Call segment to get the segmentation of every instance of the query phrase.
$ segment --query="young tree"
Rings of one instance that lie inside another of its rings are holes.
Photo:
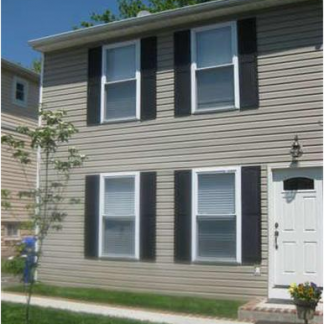
[[[30,188],[30,190],[18,192],[19,199],[23,200],[27,198],[28,202],[25,207],[29,211],[30,215],[29,227],[37,230],[35,235],[38,247],[35,253],[35,259],[31,269],[31,281],[26,290],[27,296],[26,314],[25,318],[26,324],[30,323],[30,305],[34,284],[35,272],[39,264],[42,253],[44,241],[50,230],[60,230],[64,219],[67,215],[63,207],[65,203],[78,203],[78,199],[72,197],[68,202],[64,195],[64,191],[68,183],[72,169],[82,166],[86,156],[80,154],[76,148],[66,145],[69,141],[78,131],[72,123],[64,121],[65,112],[61,110],[57,111],[41,111],[40,116],[42,120],[42,125],[34,129],[24,126],[17,127],[16,131],[20,134],[26,136],[28,140],[24,141],[11,135],[4,135],[1,139],[2,144],[6,145],[11,152],[13,157],[21,164],[23,169],[32,162],[30,150],[34,154],[39,154],[41,161],[41,185],[37,188]],[[8,190],[4,190],[2,205],[8,209],[10,206],[10,194]]]
[[[107,23],[118,20],[127,18],[136,17],[139,11],[146,10],[152,13],[168,10],[201,3],[212,1],[210,0],[146,0],[118,0],[118,6],[119,12],[117,15],[113,14],[111,10],[107,9],[107,10],[100,14],[96,13],[92,13],[90,17],[90,21],[84,21],[80,23],[81,27],[89,27],[99,23]]]

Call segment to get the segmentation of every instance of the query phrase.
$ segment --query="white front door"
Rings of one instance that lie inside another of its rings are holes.
[[[273,170],[274,209],[274,217],[271,228],[273,237],[273,247],[272,245],[274,260],[274,285],[279,288],[288,286],[292,283],[300,283],[308,281],[314,282],[318,285],[323,286],[322,270],[323,265],[322,236],[323,221],[322,206],[322,181],[323,177],[322,168],[297,168],[293,169]]]

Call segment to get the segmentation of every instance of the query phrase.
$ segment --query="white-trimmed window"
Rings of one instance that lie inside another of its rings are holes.
[[[122,258],[139,258],[139,173],[124,173],[102,174],[100,184],[101,197],[100,202],[99,248],[99,256],[103,257]]]
[[[13,103],[25,107],[27,106],[28,92],[28,82],[25,80],[21,78],[15,76],[13,82],[13,91],[12,95]]]
[[[228,109],[235,109],[239,108],[239,84],[238,67],[237,44],[237,34],[236,21],[222,24],[194,29],[192,31],[192,46],[191,50],[192,56],[191,72],[192,92],[192,113],[227,110]]]
[[[136,119],[140,119],[140,41],[135,41],[111,45],[103,46],[103,56],[101,90],[101,122],[119,121]]]
[[[241,190],[241,172],[239,167],[231,167],[227,168],[201,169],[193,170],[193,188],[192,241],[192,257],[193,261],[232,262],[241,263],[241,206],[240,202]]]
[[[7,223],[5,227],[6,229],[6,236],[12,238],[18,238],[19,236],[19,224],[17,223]]]

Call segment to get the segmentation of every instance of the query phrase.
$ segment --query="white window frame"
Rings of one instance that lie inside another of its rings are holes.
[[[196,114],[212,112],[219,112],[229,110],[233,110],[240,109],[239,79],[238,49],[237,38],[237,22],[235,21],[228,22],[196,28],[191,30],[191,94],[192,92],[191,110],[192,114]],[[197,109],[198,104],[197,101],[197,88],[196,71],[218,67],[232,66],[233,64],[234,70],[234,106],[227,106],[214,108],[202,109]],[[231,29],[232,43],[232,50],[233,54],[232,59],[232,63],[229,63],[212,67],[197,69],[197,55],[196,34],[200,32],[205,31],[221,28],[228,27],[232,28]]]
[[[116,173],[106,173],[100,174],[100,194],[99,209],[100,213],[99,218],[99,238],[98,242],[99,246],[99,257],[115,258],[126,259],[139,259],[140,255],[140,172],[120,172]],[[116,254],[104,254],[102,245],[103,241],[103,223],[105,215],[104,216],[105,198],[105,179],[110,178],[122,178],[125,177],[134,177],[135,185],[135,256],[128,256]]]
[[[131,41],[111,44],[102,46],[102,60],[101,83],[101,100],[100,119],[101,123],[111,123],[127,121],[136,120],[140,120],[140,110],[141,100],[140,102],[141,87],[140,56],[140,41],[139,39]],[[105,85],[133,80],[134,79],[127,79],[109,82],[107,82],[106,77],[106,58],[107,50],[122,47],[128,46],[130,45],[135,45],[135,66],[136,72],[135,70],[136,90],[136,116],[121,118],[105,119]]]
[[[5,229],[6,237],[9,239],[16,239],[20,237],[20,232],[19,225],[18,223],[10,222],[5,225]],[[7,228],[11,225],[13,225],[17,226],[17,234],[15,235],[9,235],[9,228]]]
[[[29,85],[28,81],[22,78],[15,76],[14,76],[13,80],[12,99],[13,103],[19,106],[23,107],[27,107],[28,97]],[[16,98],[16,93],[17,83],[19,83],[23,84],[24,88],[24,100],[20,100]]]
[[[224,173],[235,173],[235,194],[236,228],[236,261],[232,262],[240,264],[242,261],[242,246],[241,242],[242,238],[242,226],[241,203],[241,167],[237,166],[231,167],[203,168],[201,168],[192,170],[192,243],[192,249],[191,253],[192,261],[195,262],[199,261],[206,262],[231,263],[231,261],[223,261],[216,258],[204,258],[198,257],[198,233],[197,224],[198,204],[198,176],[201,174]]]

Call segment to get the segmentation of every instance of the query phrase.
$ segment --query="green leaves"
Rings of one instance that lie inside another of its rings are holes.
[[[5,210],[9,210],[12,206],[10,201],[11,197],[11,191],[10,191],[6,189],[1,189],[1,207]]]
[[[108,9],[101,14],[96,13],[92,13],[90,17],[90,22],[83,21],[80,25],[81,27],[85,28],[93,26],[97,23],[109,23],[118,20],[136,17],[139,12],[143,10],[146,10],[153,13],[174,9],[186,6],[207,2],[212,0],[150,0],[146,1],[142,0],[119,0],[119,12],[116,16]],[[74,27],[75,30],[79,27]]]
[[[16,128],[16,132],[24,137],[25,140],[18,139],[11,135],[6,135],[2,136],[1,141],[3,145],[8,147],[12,152],[12,157],[21,164],[22,170],[28,164],[33,163],[30,157],[40,151],[41,155],[41,184],[40,188],[32,188],[18,192],[17,195],[18,201],[25,201],[25,209],[30,213],[29,227],[33,228],[37,227],[38,231],[37,237],[41,243],[50,229],[58,230],[62,228],[61,224],[67,215],[64,209],[65,204],[77,204],[80,200],[73,197],[65,198],[64,191],[68,183],[70,172],[75,168],[82,167],[83,163],[87,158],[84,154],[80,154],[76,147],[66,145],[78,131],[76,127],[70,122],[66,120],[66,112],[62,110],[53,111],[49,110],[41,110],[40,115],[42,122],[41,126],[33,129],[23,125]],[[13,207],[11,201],[13,202],[10,191],[2,188],[2,208],[8,209]],[[52,177],[54,171],[56,175]]]
[[[26,202],[25,209],[29,212],[30,218],[28,223],[31,229],[36,229],[37,234],[35,236],[38,243],[38,248],[35,253],[36,261],[32,268],[32,274],[38,266],[42,251],[43,243],[50,230],[58,230],[62,229],[62,223],[67,215],[64,207],[66,198],[64,191],[68,183],[72,169],[82,166],[87,156],[80,154],[76,147],[70,147],[66,145],[78,131],[72,123],[65,120],[66,114],[64,110],[53,111],[49,110],[41,110],[40,115],[42,123],[39,127],[32,129],[27,126],[20,126],[16,128],[16,132],[26,140],[17,139],[11,135],[4,135],[1,139],[2,144],[7,146],[12,152],[12,157],[20,163],[25,175],[29,173],[23,168],[32,162],[30,155],[37,157],[40,152],[41,173],[40,174],[40,187],[22,191],[17,194],[18,198]],[[11,194],[8,190],[2,189],[2,208],[7,209],[12,207],[10,202]],[[28,289],[28,295],[26,313],[26,323],[29,323],[29,312],[30,300],[32,293],[34,280],[32,279]],[[77,204],[77,198],[72,202]],[[22,251],[17,251],[18,257]],[[69,204],[73,198],[69,197]],[[34,180],[31,186],[35,186]],[[8,268],[12,266],[11,263]]]

